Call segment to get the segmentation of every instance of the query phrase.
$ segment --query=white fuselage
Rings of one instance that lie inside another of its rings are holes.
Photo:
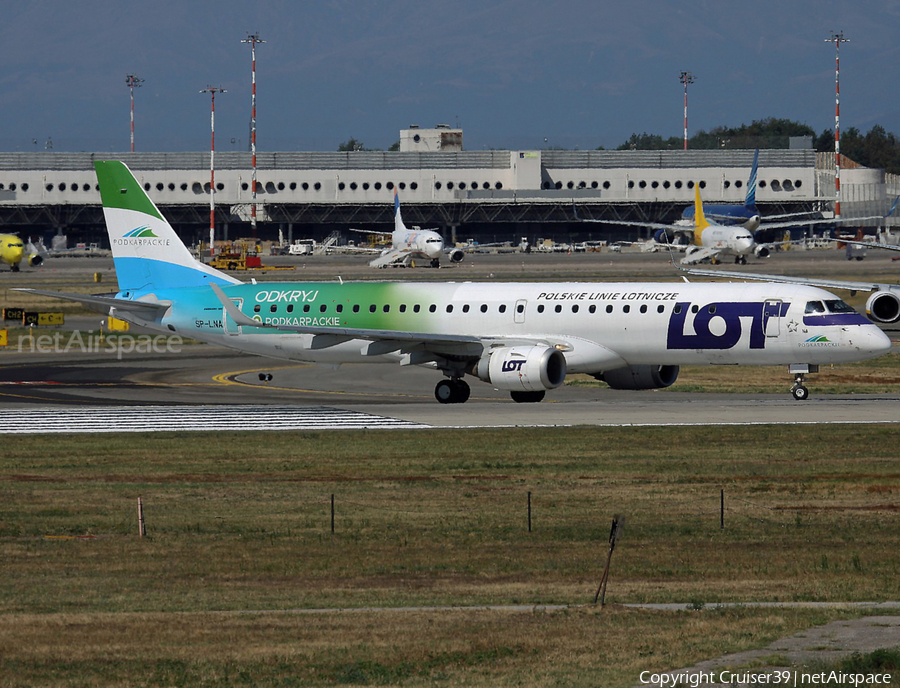
[[[477,358],[491,346],[541,342],[562,350],[569,372],[595,373],[635,365],[730,364],[766,365],[785,364],[827,364],[863,360],[888,352],[891,341],[873,324],[853,311],[827,317],[806,315],[808,302],[839,302],[834,295],[817,288],[785,284],[571,283],[532,284],[528,283],[473,284],[435,283],[322,283],[318,284],[270,284],[225,286],[223,290],[245,315],[268,325],[328,328],[315,334],[231,325],[210,288],[158,291],[156,297],[174,302],[159,327],[208,342],[270,357],[328,363],[375,362],[409,362],[411,352],[432,351],[443,357]],[[390,332],[473,336],[485,344],[433,347],[426,342],[408,348],[372,346],[372,339],[341,337],[342,329],[381,331],[380,339],[390,341]]]

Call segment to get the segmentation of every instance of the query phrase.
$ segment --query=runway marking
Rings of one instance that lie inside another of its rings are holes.
[[[410,429],[431,427],[425,424],[366,413],[327,407],[304,407],[249,405],[235,406],[117,406],[38,409],[28,411],[28,424],[22,425],[22,410],[0,410],[0,434],[143,432],[315,430],[320,429]]]

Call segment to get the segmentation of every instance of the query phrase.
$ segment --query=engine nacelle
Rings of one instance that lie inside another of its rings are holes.
[[[448,251],[448,257],[451,263],[457,263],[461,262],[464,258],[465,254],[462,250],[454,248]]]
[[[658,229],[654,234],[653,239],[658,243],[670,243],[669,238],[670,230],[662,229]]]
[[[759,258],[767,258],[770,254],[770,250],[767,246],[763,245],[758,245],[754,250],[754,254]]]
[[[638,365],[607,371],[594,377],[607,383],[611,388],[621,390],[637,390],[656,389],[669,387],[676,381],[679,371],[679,366]]]
[[[43,257],[39,254],[36,253],[29,256],[28,259],[29,266],[33,267],[37,267],[43,263]]]
[[[870,296],[866,304],[866,312],[869,317],[876,322],[883,323],[894,323],[900,320],[900,293],[892,291],[879,291]]]
[[[499,389],[510,391],[542,391],[556,388],[563,384],[566,374],[566,362],[563,353],[556,348],[537,346],[521,346],[496,349],[480,360],[471,372],[479,378],[493,385]]]

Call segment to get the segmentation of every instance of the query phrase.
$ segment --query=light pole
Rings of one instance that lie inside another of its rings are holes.
[[[249,43],[251,47],[252,69],[251,122],[251,148],[252,180],[251,187],[252,191],[251,220],[252,235],[255,239],[257,235],[257,167],[256,142],[256,43],[266,43],[259,38],[259,34],[249,34],[247,38],[240,41],[243,43]]]
[[[684,150],[687,150],[688,146],[688,109],[687,88],[688,84],[694,83],[694,77],[690,72],[682,71],[679,77],[680,82],[684,85]]]
[[[849,42],[849,39],[844,39],[842,30],[837,36],[832,30],[830,38],[824,40],[827,42],[834,42],[836,49],[835,88],[836,88],[835,111],[835,207],[834,214],[835,220],[840,220],[840,202],[841,198],[840,185],[840,171],[841,167],[840,144],[840,133],[839,112],[840,106],[839,83],[839,57],[840,43]]]
[[[145,80],[140,78],[133,74],[126,74],[126,83],[129,87],[130,91],[130,138],[131,152],[135,152],[134,143],[134,87],[140,87]]]
[[[215,116],[215,97],[216,93],[227,93],[225,89],[218,87],[207,86],[207,88],[200,91],[200,93],[211,93],[211,135],[210,178],[210,257],[213,258],[215,253],[214,248],[215,203],[214,198],[215,191],[214,170],[214,162],[215,140],[214,128]]]

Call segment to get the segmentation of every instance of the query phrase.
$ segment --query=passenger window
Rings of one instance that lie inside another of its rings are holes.
[[[401,304],[399,307],[399,311],[402,313],[405,313],[406,311],[406,306],[405,304]]]
[[[573,305],[572,308],[572,312],[574,313],[578,313],[579,309],[579,306],[577,305]]]
[[[554,310],[555,310],[556,313],[560,313],[562,309],[562,306],[560,305],[556,305]]]
[[[373,313],[376,311],[376,305],[372,304],[371,304],[369,308],[370,312]]]
[[[623,312],[625,313],[629,313],[630,311],[630,305],[624,305],[623,308]]]
[[[465,313],[468,313],[469,311],[469,306],[470,305],[466,304],[462,307],[462,311]]]
[[[662,305],[659,305],[657,308],[657,312],[659,313],[663,313],[665,309],[666,308]]]
[[[310,305],[308,304],[304,304],[303,311],[304,313],[308,313],[310,310]]]
[[[647,311],[647,306],[648,305],[645,304],[641,305],[640,310],[641,313],[646,313]]]
[[[288,313],[292,313],[294,309],[294,305],[293,304],[289,304],[287,307],[287,311]]]
[[[499,307],[499,313],[505,313],[506,309],[506,305],[505,304],[501,304]]]
[[[414,313],[419,313],[420,311],[420,306],[421,305],[418,304],[414,305],[413,310]]]
[[[383,307],[383,312],[388,313],[390,310],[390,305],[386,304]]]
[[[324,304],[323,303],[320,307],[320,312],[324,313],[326,310],[327,306]]]
[[[270,307],[270,312],[275,313],[277,310],[277,306],[276,304],[272,304]]]
[[[482,313],[486,313],[488,309],[488,307],[486,304],[482,304],[481,309],[480,309]]]
[[[545,308],[543,304],[541,304],[537,306],[537,312],[539,313],[543,313]]]
[[[607,313],[612,313],[613,311],[613,306],[611,305],[607,305],[606,310]]]
[[[259,313],[261,309],[261,306],[258,304],[256,304],[253,309],[254,313]]]
[[[589,312],[592,314],[596,312],[596,305],[592,304],[589,308]]]
[[[524,312],[524,305],[520,304],[518,306],[517,304],[516,311],[520,314]]]
[[[431,304],[429,307],[429,312],[433,313],[436,312],[436,306],[435,304]]]
[[[676,304],[673,309],[673,313],[677,315],[681,313],[682,311],[682,305],[680,304]]]
[[[354,313],[358,313],[360,309],[360,307],[357,303],[357,305],[354,305],[352,310],[353,310]]]
[[[343,305],[342,304],[338,304],[336,307],[336,312],[341,313],[342,313],[343,309]]]
[[[448,304],[446,308],[446,312],[448,313],[452,313],[453,311],[453,306],[452,304]]]

